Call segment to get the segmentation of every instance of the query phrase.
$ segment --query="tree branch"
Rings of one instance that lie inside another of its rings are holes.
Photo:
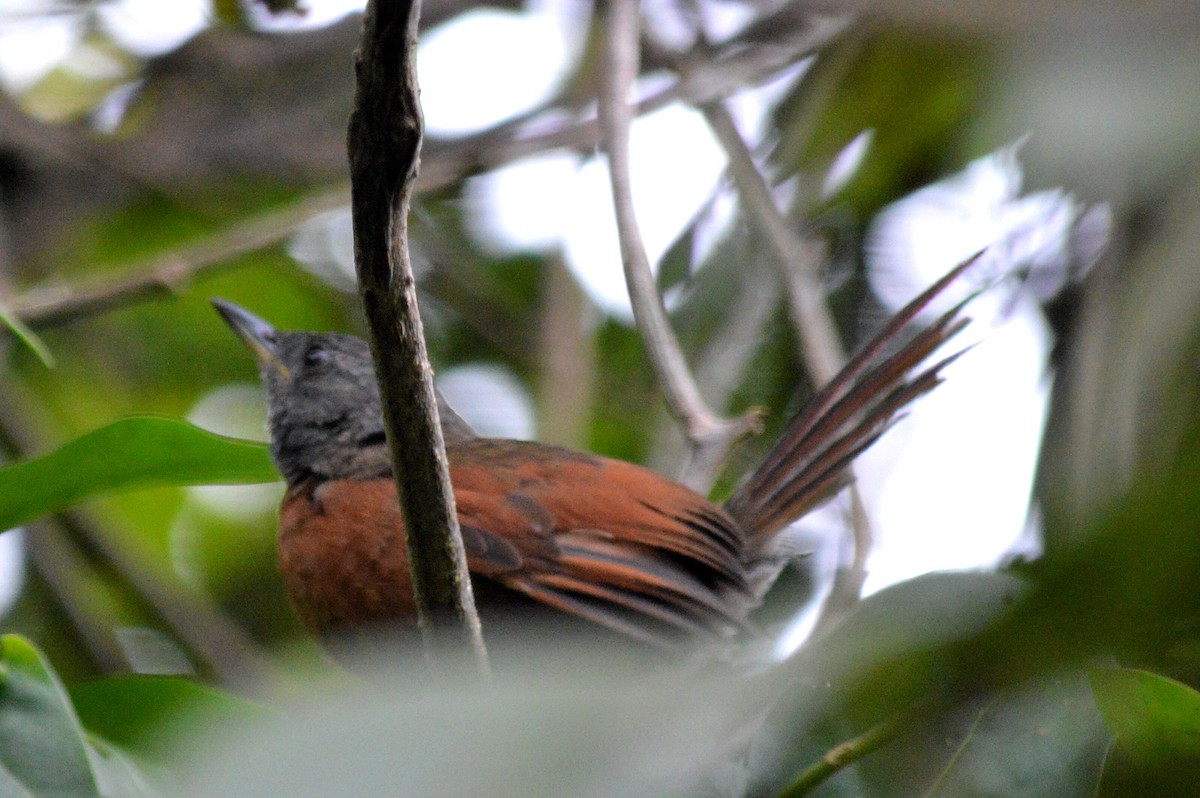
[[[849,25],[850,17],[820,17],[814,14],[798,24],[789,18],[795,15],[788,11],[785,26],[773,28],[774,39],[767,41],[750,37],[750,32],[722,45],[715,54],[707,48],[702,59],[696,54],[696,64],[673,83],[636,102],[634,113],[644,115],[681,101],[697,105],[722,99],[743,88],[766,81],[841,33]],[[528,156],[560,148],[591,150],[601,142],[601,122],[597,117],[562,124],[545,132],[520,136],[506,123],[495,128],[448,142],[432,142],[426,150],[416,190],[422,192],[440,189],[476,172],[486,172]],[[512,135],[498,137],[500,130]],[[769,27],[770,18],[763,21]]]
[[[124,268],[120,274],[75,283],[37,287],[0,301],[18,318],[34,329],[63,324],[128,304],[176,292],[201,275],[226,267],[238,256],[280,243],[319,213],[344,207],[348,201],[346,187],[334,187],[300,200],[284,209],[267,211],[220,232],[197,244],[188,245]],[[799,25],[789,17],[773,29],[775,38],[764,41],[750,31],[699,61],[674,83],[638,102],[635,109],[639,116],[681,101],[699,104],[718,100],[745,86],[764,81],[843,31],[848,19],[812,17]],[[600,143],[600,125],[596,118],[561,123],[545,132],[530,134],[507,122],[473,135],[427,146],[415,190],[423,192],[439,190],[477,172],[493,170],[523,158],[558,148],[590,150]]]
[[[481,673],[487,673],[487,661],[458,525],[432,379],[417,303],[407,239],[409,205],[418,164],[422,130],[415,62],[419,0],[369,0],[365,11],[362,44],[355,60],[357,87],[348,133],[355,260],[383,404],[385,425],[398,489],[419,622],[428,657],[442,664],[454,657],[470,654]]]
[[[699,106],[705,118],[729,159],[729,173],[750,221],[760,230],[771,250],[787,290],[790,313],[800,341],[806,366],[815,382],[822,385],[833,379],[845,360],[832,315],[826,307],[824,293],[820,286],[819,265],[824,259],[824,247],[821,241],[797,235],[777,207],[768,184],[723,102],[717,101]]]
[[[614,0],[605,6],[608,15],[605,27],[605,81],[600,94],[599,111],[602,143],[609,159],[609,171],[626,281],[635,320],[670,410],[683,427],[692,445],[691,456],[681,481],[703,491],[707,486],[700,483],[713,471],[712,462],[722,458],[735,441],[758,426],[757,412],[732,421],[720,417],[708,408],[691,373],[662,304],[634,212],[630,172],[629,135],[633,111],[626,98],[638,72],[639,22],[637,0]]]
[[[121,274],[78,283],[36,288],[13,297],[6,305],[12,313],[33,328],[45,328],[99,313],[133,302],[179,291],[199,275],[230,266],[237,256],[276,244],[290,235],[318,214],[344,206],[346,202],[346,189],[340,188],[304,198],[282,209],[269,211],[232,226],[205,240],[149,259],[124,270]]]
[[[729,171],[744,208],[752,223],[761,231],[771,250],[785,286],[789,309],[807,369],[815,382],[821,386],[833,379],[845,362],[845,355],[821,288],[818,265],[824,260],[824,243],[810,236],[802,236],[793,229],[776,205],[769,186],[722,100],[700,106],[707,122],[729,158]],[[867,561],[874,542],[870,520],[856,483],[850,485],[849,529],[852,545],[851,562],[839,564],[832,589],[823,606],[817,628],[823,628],[858,602],[867,573]]]

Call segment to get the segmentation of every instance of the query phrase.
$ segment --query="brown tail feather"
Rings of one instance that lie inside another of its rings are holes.
[[[794,418],[766,458],[726,503],[726,508],[750,536],[751,551],[761,550],[778,531],[839,491],[850,480],[849,464],[897,421],[906,406],[941,383],[940,371],[962,353],[956,353],[911,376],[911,372],[941,345],[956,335],[970,321],[960,315],[966,301],[955,306],[922,330],[891,355],[883,356],[924,308],[978,258],[978,254],[960,264],[892,316],[886,324]]]

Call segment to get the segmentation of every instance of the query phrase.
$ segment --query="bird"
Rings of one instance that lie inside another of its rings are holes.
[[[669,651],[704,640],[727,639],[749,629],[748,617],[792,553],[781,531],[849,484],[852,461],[897,421],[911,402],[940,384],[944,369],[963,349],[928,365],[926,361],[967,324],[963,300],[923,327],[915,319],[972,261],[955,268],[894,315],[790,421],[762,461],[721,505],[669,478],[636,464],[537,442],[481,437],[437,394],[450,475],[471,583],[486,635],[492,616],[566,620],[585,629]],[[399,508],[372,358],[365,340],[342,333],[283,331],[236,305],[213,298],[215,310],[254,355],[266,395],[270,456],[287,484],[279,511],[277,560],[287,596],[297,615],[318,639],[331,645],[371,629],[415,630],[416,613]]]

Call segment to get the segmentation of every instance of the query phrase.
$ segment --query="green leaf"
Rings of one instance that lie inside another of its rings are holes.
[[[178,420],[156,417],[137,417],[118,421],[74,440],[47,455],[0,469],[0,529],[8,529],[44,514],[60,510],[89,497],[112,492],[167,486],[263,483],[279,479],[262,444],[220,436]]]
[[[90,735],[87,742],[93,769],[101,794],[107,798],[156,798],[164,793],[156,785],[144,763],[124,751]],[[166,782],[167,778],[160,778],[158,782]]]
[[[1028,593],[1028,584],[1013,576],[984,572],[930,573],[890,587],[863,600],[826,635],[808,645],[777,669],[777,676],[787,680],[755,743],[751,756],[752,794],[771,795],[845,741],[923,706],[936,717],[924,729],[943,721],[933,709],[949,698],[943,691],[969,681],[977,670],[970,657],[981,631],[1006,620],[1013,607]],[[974,760],[972,741],[979,730],[967,733],[976,716],[967,715],[962,728],[943,728],[925,738],[939,743],[910,755],[901,764],[893,763],[889,777],[881,778],[870,763],[882,754],[871,753],[855,766],[838,772],[820,787],[819,795],[912,795],[948,767],[945,741],[955,741]],[[984,728],[995,738],[1008,734],[1021,743],[1023,728],[991,730],[991,724],[1002,725],[992,716]],[[866,786],[872,780],[889,786],[875,793]],[[980,770],[972,760],[962,780]]]
[[[121,751],[134,754],[144,761],[165,762],[178,742],[170,732],[172,726],[184,724],[191,728],[225,728],[254,721],[263,711],[261,707],[238,697],[178,676],[125,675],[89,681],[72,686],[70,693],[80,720],[89,731]]]
[[[970,120],[985,81],[986,49],[974,38],[888,26],[880,28],[866,27],[824,49],[811,70],[777,111],[781,135],[774,158],[785,174],[799,173],[817,181],[823,179],[840,152],[863,132],[872,131],[870,147],[850,182],[833,199],[852,208],[862,219],[871,215],[879,206],[922,183],[955,152],[965,124]]]
[[[39,652],[26,640],[16,635],[4,635],[0,640],[0,782],[0,794],[61,797],[84,796],[92,797],[100,794],[89,761],[80,726],[62,686]]]
[[[946,711],[933,711],[909,724],[899,739],[858,765],[864,794],[878,795],[1003,796],[1007,798],[1094,798],[1094,787],[1104,759],[1107,735],[1095,708],[1083,670],[1051,674],[967,697]]]
[[[1143,798],[1192,794],[1200,780],[1200,693],[1183,684],[1162,676],[1134,669],[1096,669],[1089,674],[1093,694],[1102,717],[1116,738],[1116,745],[1110,750],[1096,795],[1103,797],[1137,795]]]
[[[1174,680],[1148,672],[1132,669],[1098,669],[1090,672],[1089,677],[1098,708],[1106,724],[1115,736],[1119,747],[1137,765],[1152,767],[1175,761],[1189,761],[1200,764],[1200,693]]]
[[[55,364],[54,358],[48,348],[40,338],[16,316],[11,313],[4,306],[0,304],[0,322],[10,330],[16,338],[32,350],[47,368],[53,368]]]

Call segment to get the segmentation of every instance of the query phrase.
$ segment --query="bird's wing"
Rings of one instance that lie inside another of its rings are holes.
[[[671,481],[638,466],[534,443],[478,440],[449,448],[451,472],[470,570],[550,606],[649,642],[666,645],[684,633],[725,631],[741,624],[747,592],[741,561],[742,534],[730,517],[704,498]]]

